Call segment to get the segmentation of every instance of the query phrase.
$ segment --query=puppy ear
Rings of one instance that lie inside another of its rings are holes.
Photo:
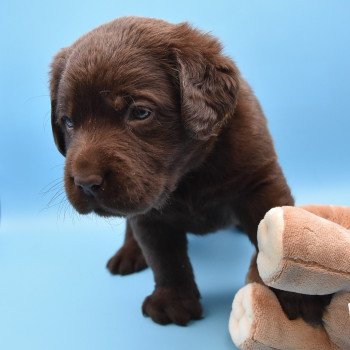
[[[221,46],[217,40],[208,34],[204,34],[194,30],[186,24],[180,24],[179,29],[180,33],[185,31],[185,35],[188,45],[183,45],[175,49],[177,64],[178,76],[181,98],[181,108],[185,126],[192,134],[196,138],[202,140],[207,140],[213,136],[216,136],[224,124],[233,113],[236,103],[239,85],[239,73],[233,62],[228,58],[221,54]]]
[[[67,50],[62,48],[54,58],[51,65],[50,78],[50,85],[51,107],[51,123],[53,135],[56,146],[62,155],[65,156],[66,154],[66,149],[63,131],[62,131],[60,126],[57,122],[57,113],[56,115],[57,107],[57,96],[59,83],[66,64]]]

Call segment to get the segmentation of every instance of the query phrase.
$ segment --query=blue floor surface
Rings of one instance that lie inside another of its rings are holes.
[[[107,224],[101,220],[85,219],[74,224],[67,217],[64,223],[55,221],[47,226],[42,222],[31,219],[22,218],[13,223],[4,221],[0,238],[0,265],[1,287],[0,310],[0,349],[48,349],[52,350],[87,349],[191,349],[232,349],[233,345],[228,335],[227,326],[232,299],[237,289],[242,286],[252,250],[252,247],[245,236],[235,231],[224,231],[201,238],[190,236],[189,251],[201,292],[205,318],[186,327],[157,325],[141,315],[141,304],[145,296],[152,292],[153,280],[150,269],[131,276],[122,277],[111,276],[105,268],[106,261],[122,243],[124,222]]]
[[[91,217],[79,217],[70,210],[65,214],[57,211],[57,217],[48,217],[45,210],[30,217],[19,217],[3,220],[0,237],[0,274],[1,278],[0,319],[0,349],[9,350],[66,350],[89,349],[93,350],[126,349],[159,349],[224,350],[234,349],[227,328],[233,295],[242,286],[253,249],[246,237],[238,231],[227,230],[203,237],[189,236],[189,251],[202,297],[205,318],[186,327],[156,325],[141,314],[141,304],[145,296],[152,292],[153,281],[150,269],[131,276],[122,277],[111,276],[105,268],[106,261],[123,242],[124,220],[107,220]],[[350,205],[350,190],[323,189],[317,193],[297,194],[302,203],[313,202]]]

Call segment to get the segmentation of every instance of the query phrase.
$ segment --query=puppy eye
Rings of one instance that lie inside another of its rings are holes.
[[[151,116],[152,112],[151,110],[143,107],[136,107],[134,108],[133,108],[130,114],[130,119],[134,120],[134,119],[138,120],[142,120],[146,119]]]
[[[64,124],[68,131],[69,130],[70,130],[74,128],[74,124],[72,120],[69,117],[65,116],[62,119],[62,120]]]

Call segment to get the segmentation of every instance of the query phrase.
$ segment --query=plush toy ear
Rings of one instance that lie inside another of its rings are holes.
[[[195,47],[191,50],[188,46],[186,50],[177,49],[176,54],[178,75],[181,98],[181,110],[185,126],[191,133],[193,137],[202,140],[206,140],[213,136],[217,135],[223,125],[232,114],[236,104],[239,84],[239,76],[238,71],[233,62],[228,58],[221,54],[221,46],[214,38],[206,34],[197,34],[202,40],[202,47]],[[211,52],[203,52],[205,46],[210,46]]]
[[[65,156],[66,154],[66,149],[63,131],[61,129],[57,122],[57,113],[56,115],[57,107],[57,99],[58,87],[60,82],[61,76],[65,67],[66,63],[67,50],[62,48],[54,58],[51,65],[50,80],[50,85],[51,107],[51,123],[53,135],[56,146],[62,155]]]

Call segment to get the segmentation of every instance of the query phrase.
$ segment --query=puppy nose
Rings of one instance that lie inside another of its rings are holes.
[[[91,195],[96,195],[96,193],[100,188],[103,182],[103,180],[102,176],[98,175],[88,175],[90,176],[81,177],[83,176],[78,176],[74,177],[74,181],[75,185],[83,190],[86,194]]]

